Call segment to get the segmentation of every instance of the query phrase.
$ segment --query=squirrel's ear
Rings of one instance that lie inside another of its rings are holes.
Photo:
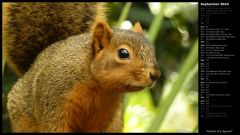
[[[141,26],[139,22],[138,22],[134,25],[133,30],[133,31],[143,34],[143,31]]]
[[[112,31],[110,27],[109,26],[106,21],[102,20],[101,21],[97,21],[93,27],[92,31],[93,33],[93,41],[95,52],[97,52],[101,50],[105,47],[109,45],[110,43],[110,41],[112,37]]]

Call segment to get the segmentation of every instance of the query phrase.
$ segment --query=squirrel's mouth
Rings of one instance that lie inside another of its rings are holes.
[[[154,86],[156,82],[155,81],[149,84],[144,85],[142,84],[131,84],[125,85],[125,89],[128,91],[139,91],[147,87],[151,88],[154,87]]]
[[[130,85],[126,85],[125,88],[126,91],[139,91],[145,88],[144,86],[138,86]]]
[[[149,86],[141,85],[126,85],[125,88],[127,91],[139,91]]]

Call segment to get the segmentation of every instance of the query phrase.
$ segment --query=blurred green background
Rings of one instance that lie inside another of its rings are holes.
[[[157,2],[143,3],[123,3],[114,2],[106,4],[108,8],[107,12],[110,25],[115,28],[130,29],[138,20],[143,28],[146,36],[156,48],[157,60],[162,74],[155,87],[150,89],[148,88],[139,92],[131,93],[126,94],[124,102],[124,132],[198,132],[198,3],[194,2],[179,2],[161,3]],[[18,78],[7,66],[3,57],[2,62],[2,88],[2,126],[3,132],[11,132],[6,106],[6,96],[9,91]]]

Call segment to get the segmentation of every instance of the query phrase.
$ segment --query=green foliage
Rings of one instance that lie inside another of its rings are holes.
[[[162,25],[162,21],[164,16],[164,11],[163,13],[164,9],[165,11],[166,3],[159,3],[160,7],[161,7],[161,11],[158,11],[160,12],[156,15],[155,16],[153,21],[149,29],[148,34],[148,38],[150,42],[154,42],[156,38],[158,33],[160,30],[160,26]]]
[[[179,74],[176,78],[175,82],[173,84],[171,92],[166,98],[164,98],[159,107],[157,111],[158,113],[158,114],[147,130],[147,131],[152,132],[157,131],[158,129],[161,125],[165,117],[168,110],[176,96],[179,92],[180,91],[182,86],[183,86],[184,82],[189,74],[192,68],[198,61],[198,42],[196,42],[193,47],[190,53],[187,58],[182,65],[181,70],[180,68]]]
[[[198,127],[198,80],[198,42],[197,37],[198,23],[198,11],[196,3],[154,3],[160,5],[160,11],[154,15],[148,7],[148,3],[141,3],[137,4],[133,3],[127,18],[133,25],[136,21],[140,21],[147,34],[147,38],[155,45],[157,57],[162,75],[162,76],[157,85],[151,90],[147,89],[140,92],[127,94],[125,104],[124,127],[124,132],[196,132]],[[122,21],[117,23],[119,27]],[[126,15],[126,11],[121,11]]]
[[[127,17],[132,3],[128,2],[130,3],[126,3],[124,7],[120,17],[119,18],[117,25],[117,27],[120,27],[121,23],[125,20],[126,20]]]
[[[5,59],[6,58],[2,57],[2,78],[4,74],[5,63]]]

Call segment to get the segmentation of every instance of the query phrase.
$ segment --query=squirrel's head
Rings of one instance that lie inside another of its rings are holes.
[[[99,84],[103,84],[102,88],[103,87],[107,87],[112,90],[121,91],[135,91],[140,90],[146,87],[152,86],[155,82],[160,76],[160,72],[157,66],[154,47],[148,41],[144,36],[142,29],[139,23],[136,23],[133,30],[112,30],[105,21],[98,21],[94,26],[92,30],[93,41],[92,44],[94,51],[93,50],[94,57],[91,64],[91,71],[94,78],[98,80]]]

